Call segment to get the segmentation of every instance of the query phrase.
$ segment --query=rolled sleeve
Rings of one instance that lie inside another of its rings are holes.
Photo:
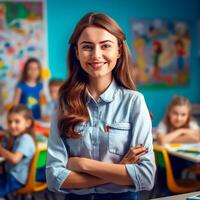
[[[154,185],[155,169],[155,164],[150,159],[146,159],[143,157],[142,161],[138,164],[127,164],[126,167],[127,171],[133,182],[135,187],[135,191],[147,190],[151,190],[152,189]],[[147,156],[146,154],[146,157],[151,157],[153,161],[154,159],[154,153],[152,152]]]
[[[154,154],[153,149],[152,128],[152,126],[149,112],[146,106],[143,95],[139,94],[137,98],[135,100],[133,104],[134,109],[133,120],[134,127],[132,131],[133,137],[132,135],[132,139],[131,146],[135,146],[135,144],[142,144],[148,149],[148,153],[147,153],[141,157],[139,163],[133,164],[127,164],[126,167],[127,171],[133,182],[136,191],[146,190],[150,190],[153,188],[155,175],[156,168]]]
[[[66,148],[62,139],[59,135],[58,129],[57,127],[58,117],[58,113],[57,113],[53,115],[52,120],[49,138],[48,139],[48,151],[47,158],[46,171],[46,175],[48,187],[50,190],[60,192],[67,192],[67,189],[61,189],[62,183],[66,180],[69,175],[71,171],[66,168],[67,163],[68,159],[68,154]]]

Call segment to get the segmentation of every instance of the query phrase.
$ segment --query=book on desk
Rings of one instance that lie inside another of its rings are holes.
[[[188,197],[187,196],[186,200],[200,200],[200,193],[194,196]]]
[[[180,143],[173,143],[169,144],[165,144],[165,148],[171,151],[178,151],[182,152],[195,153],[200,153],[200,143],[190,143],[186,144]]]

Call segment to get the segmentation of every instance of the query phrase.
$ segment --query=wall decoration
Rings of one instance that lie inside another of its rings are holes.
[[[29,57],[35,57],[41,61],[44,71],[47,67],[47,59],[46,36],[46,27],[44,11],[45,11],[45,1],[39,0],[22,0],[20,1],[13,0],[9,1],[0,1],[0,92],[0,108],[1,114],[3,110],[5,110],[12,101],[16,84],[19,78],[25,62]]]
[[[191,44],[190,33],[191,32],[189,22],[186,21],[166,20],[159,19],[155,20],[142,20],[134,19],[131,21],[132,35],[132,42],[131,47],[134,61],[136,64],[136,78],[138,86],[144,88],[165,88],[178,86],[182,86],[188,84],[189,80],[190,62],[190,48]]]

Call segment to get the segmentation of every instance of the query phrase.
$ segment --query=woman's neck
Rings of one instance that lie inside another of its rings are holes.
[[[105,78],[103,77],[99,78],[96,78],[98,79],[92,78],[90,78],[88,86],[88,89],[90,93],[95,100],[98,100],[99,96],[107,89],[110,84],[112,80],[112,78],[107,79],[109,78],[107,77]]]

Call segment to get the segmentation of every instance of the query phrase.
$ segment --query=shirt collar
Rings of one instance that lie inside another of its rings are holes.
[[[112,101],[113,101],[117,88],[117,84],[114,78],[113,79],[112,81],[106,90],[101,94],[99,98],[105,102],[109,102],[108,103]],[[93,98],[89,92],[88,90],[88,97],[87,102],[88,104],[90,100],[93,99]]]

